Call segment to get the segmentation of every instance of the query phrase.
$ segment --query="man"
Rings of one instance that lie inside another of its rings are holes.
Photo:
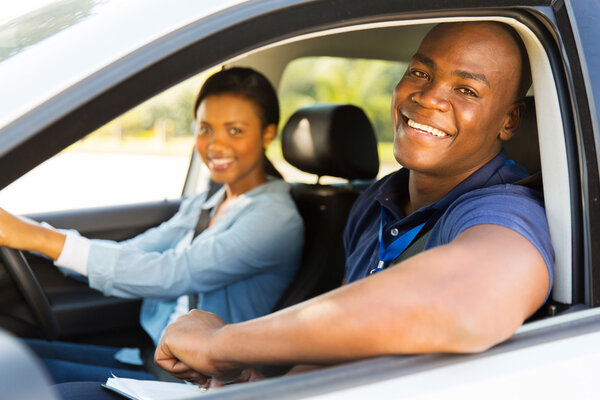
[[[474,22],[438,25],[427,35],[393,93],[392,114],[395,131],[394,157],[405,168],[377,182],[360,197],[351,214],[345,236],[348,285],[274,314],[237,324],[225,325],[218,316],[195,310],[168,327],[156,351],[155,361],[163,368],[181,378],[203,382],[210,377],[223,381],[235,379],[243,369],[256,364],[329,364],[385,354],[436,352],[480,352],[510,337],[523,321],[544,303],[552,283],[553,255],[542,203],[529,188],[509,184],[525,176],[518,167],[506,161],[501,144],[515,133],[524,106],[520,101],[529,84],[527,61],[516,35],[500,23]],[[429,231],[425,251],[398,263],[396,259],[403,249],[394,244],[399,237],[408,242]],[[377,240],[380,228],[382,245]]]

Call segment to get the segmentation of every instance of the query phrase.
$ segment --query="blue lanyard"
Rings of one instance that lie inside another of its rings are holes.
[[[386,264],[392,261],[402,254],[422,229],[429,219],[421,224],[412,228],[401,236],[393,241],[390,245],[386,247],[383,242],[383,231],[387,216],[385,211],[382,207],[381,214],[381,218],[379,234],[379,262],[376,268],[371,269],[369,272],[370,275],[381,271],[385,268]]]

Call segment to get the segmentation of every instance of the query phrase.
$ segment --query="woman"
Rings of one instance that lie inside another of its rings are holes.
[[[213,180],[224,187],[210,198],[204,193],[184,200],[178,212],[168,221],[132,239],[120,243],[82,238],[75,232],[57,230],[24,220],[0,210],[0,245],[42,253],[55,260],[56,265],[87,276],[91,287],[111,296],[144,298],[140,318],[141,324],[156,344],[167,324],[194,307],[213,312],[229,322],[237,322],[268,314],[293,277],[299,263],[303,241],[303,223],[289,194],[289,186],[283,181],[268,178],[264,166],[264,150],[276,135],[279,113],[277,95],[267,79],[255,71],[245,68],[233,68],[218,72],[207,80],[199,92],[194,107],[197,126],[196,149],[209,170]],[[36,340],[29,340],[30,345],[45,361],[56,382],[89,380],[104,381],[113,373],[118,376],[152,380],[152,351],[140,358],[139,349],[123,349]],[[207,228],[194,237],[197,225],[201,225],[204,218]]]

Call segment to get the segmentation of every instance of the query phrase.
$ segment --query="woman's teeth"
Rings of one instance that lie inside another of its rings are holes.
[[[410,127],[426,132],[435,136],[444,137],[444,136],[448,136],[448,134],[442,131],[427,125],[421,124],[414,121],[410,119],[408,119],[407,123]]]
[[[215,158],[210,160],[211,163],[216,166],[219,166],[227,164],[233,162],[233,158],[219,158],[217,159]]]
[[[234,162],[236,160],[233,158],[213,158],[208,161],[208,166],[211,170],[220,171],[228,169]]]

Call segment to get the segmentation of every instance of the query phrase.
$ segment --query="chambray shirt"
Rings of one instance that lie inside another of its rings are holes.
[[[132,239],[118,243],[104,240],[91,240],[87,264],[87,273],[90,287],[101,291],[107,295],[128,298],[144,298],[140,316],[140,323],[157,344],[176,306],[178,297],[192,293],[198,293],[198,308],[215,313],[230,324],[258,317],[270,312],[293,278],[300,261],[304,239],[303,222],[289,193],[289,185],[281,180],[272,180],[236,198],[221,217],[186,246],[177,246],[195,229],[201,210],[214,207],[224,198],[224,188],[207,200],[205,193],[183,200],[179,210],[171,219]],[[123,354],[119,359],[132,362]]]
[[[425,228],[431,227],[431,233],[425,245],[425,250],[448,243],[469,227],[481,224],[492,224],[504,226],[521,234],[535,246],[545,260],[550,278],[549,293],[553,280],[554,252],[551,242],[541,194],[535,190],[513,183],[528,176],[527,170],[507,159],[503,149],[497,156],[458,185],[443,198],[408,215],[404,215],[401,208],[402,201],[407,195],[409,170],[402,169],[383,178],[368,188],[357,200],[350,214],[344,235],[344,243],[346,251],[346,282],[352,282],[366,277],[371,269],[377,266],[379,258],[379,235],[382,207],[386,210],[388,217],[382,232],[383,241],[386,246],[414,227],[426,222]]]

